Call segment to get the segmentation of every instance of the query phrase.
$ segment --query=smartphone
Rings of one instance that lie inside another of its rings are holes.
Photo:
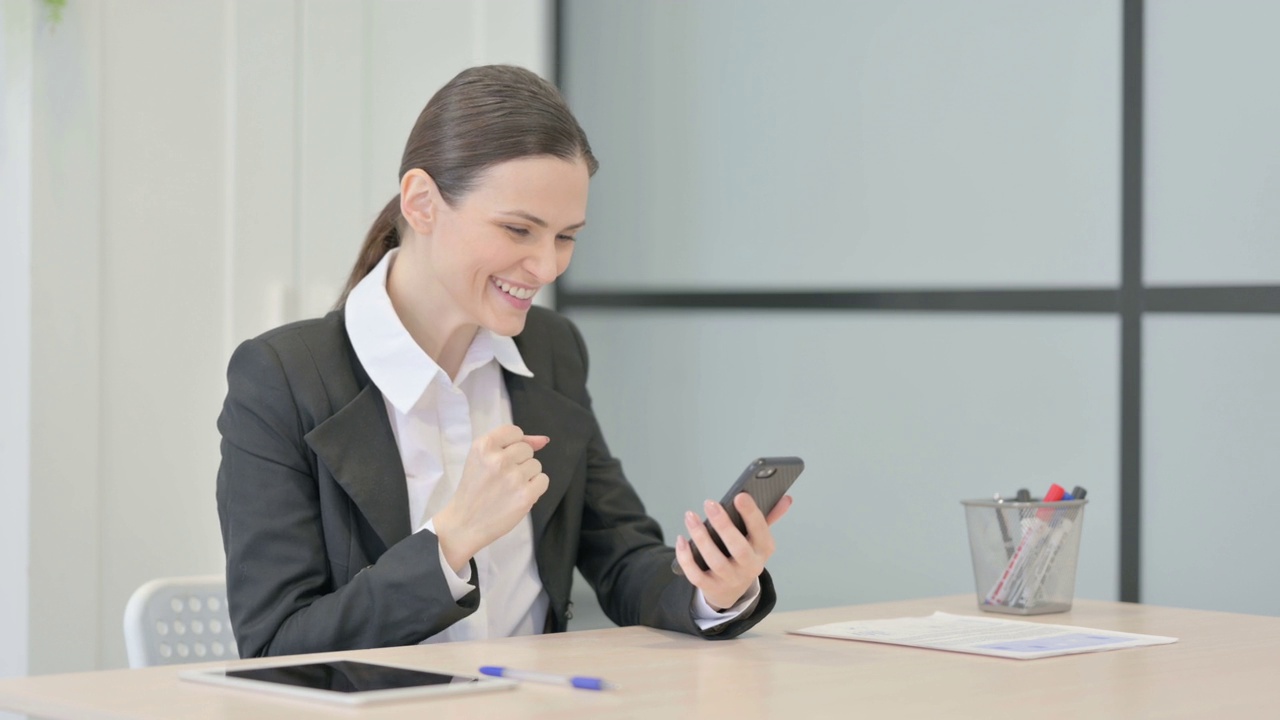
[[[747,492],[766,516],[781,499],[804,469],[804,462],[799,457],[763,457],[755,460],[749,464],[725,494],[720,503],[735,526],[743,533],[747,532],[744,522],[732,501],[741,492]],[[723,554],[730,554],[709,521],[703,521],[709,535]],[[690,543],[694,558],[700,568],[704,570],[709,569],[696,546]],[[673,559],[672,570],[677,576],[684,573],[678,562]]]

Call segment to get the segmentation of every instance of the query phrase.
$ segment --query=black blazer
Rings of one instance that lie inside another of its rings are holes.
[[[436,537],[429,532],[411,533],[406,479],[381,392],[369,379],[351,347],[341,310],[319,319],[290,324],[243,343],[234,353],[228,367],[228,392],[218,424],[222,437],[217,497],[225,553],[229,612],[242,657],[414,644],[435,634],[477,609],[481,587],[455,603],[440,567]],[[618,625],[640,624],[721,638],[735,637],[762,619],[775,605],[775,592],[767,572],[761,576],[762,595],[754,611],[703,634],[690,616],[694,587],[669,569],[674,555],[604,442],[586,388],[587,352],[576,326],[556,313],[534,306],[516,343],[534,379],[503,372],[515,421],[526,433],[551,436],[552,442],[537,455],[551,484],[531,511],[537,567],[550,602],[545,632],[565,631],[574,564],[593,587],[606,614]]]

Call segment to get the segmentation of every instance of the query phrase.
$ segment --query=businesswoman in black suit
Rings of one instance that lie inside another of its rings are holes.
[[[556,89],[530,72],[505,65],[464,70],[431,99],[413,127],[402,159],[400,189],[372,226],[338,308],[323,318],[286,325],[240,345],[229,363],[227,396],[218,424],[223,440],[217,488],[232,623],[242,656],[291,654],[566,630],[573,567],[578,566],[614,623],[648,625],[716,638],[735,637],[759,621],[775,604],[774,588],[764,565],[774,549],[770,527],[791,505],[787,497],[766,518],[745,493],[735,500],[749,531],[742,535],[714,502],[703,509],[729,549],[722,554],[692,511],[685,516],[689,536],[669,548],[603,440],[586,387],[587,353],[580,333],[567,319],[531,304],[532,295],[565,271],[585,218],[589,179],[597,167],[586,137]],[[693,559],[690,540],[710,566],[703,572]],[[672,573],[673,556],[684,574]]]

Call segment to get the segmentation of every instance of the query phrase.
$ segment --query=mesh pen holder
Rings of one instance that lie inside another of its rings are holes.
[[[984,500],[964,500],[979,609],[984,611],[1024,615],[1030,615],[1068,611],[1072,604],[1084,506],[1088,499],[1051,502],[1027,502]]]

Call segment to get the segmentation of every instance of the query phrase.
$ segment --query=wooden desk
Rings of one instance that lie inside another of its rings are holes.
[[[738,640],[717,643],[645,628],[623,628],[538,637],[360,651],[342,656],[471,674],[484,663],[570,674],[595,674],[622,685],[618,691],[596,692],[529,684],[513,691],[349,709],[179,681],[174,667],[0,679],[0,708],[51,718],[223,718],[239,720],[288,717],[447,718],[694,718],[698,719],[900,717],[985,718],[1014,715],[1033,718],[1276,717],[1280,710],[1280,618],[1197,611],[1095,601],[1077,601],[1072,613],[1044,616],[1032,620],[1179,637],[1177,644],[1028,661],[1009,660],[902,647],[788,635],[785,630],[844,620],[926,615],[936,610],[978,615],[971,595],[775,614]],[[276,660],[239,661],[240,665],[273,664]]]

